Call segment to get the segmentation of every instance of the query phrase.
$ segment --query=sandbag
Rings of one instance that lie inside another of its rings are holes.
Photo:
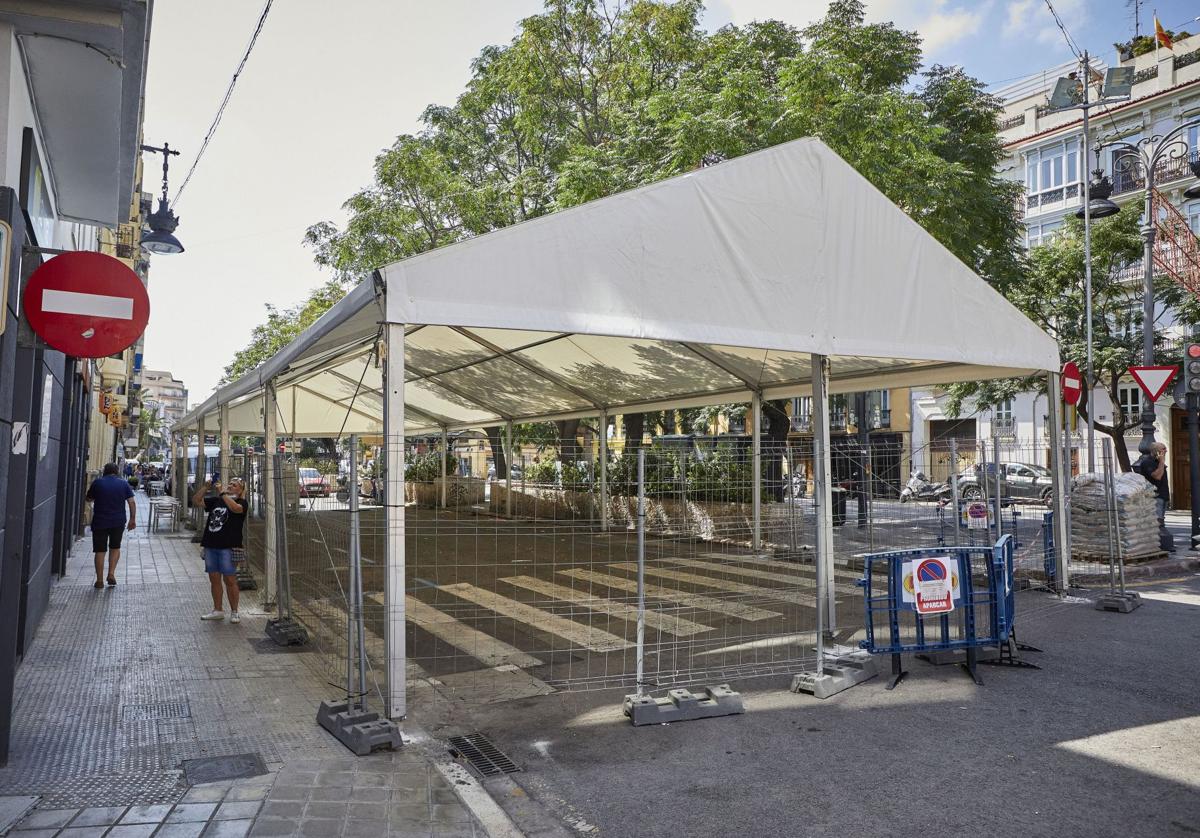
[[[1154,487],[1139,474],[1122,472],[1114,475],[1114,489],[1117,517],[1117,537],[1123,556],[1136,557],[1154,553],[1164,549],[1157,518]],[[1073,479],[1069,501],[1073,552],[1087,556],[1107,556],[1114,543],[1110,538],[1111,521],[1108,498],[1103,473],[1084,473]]]

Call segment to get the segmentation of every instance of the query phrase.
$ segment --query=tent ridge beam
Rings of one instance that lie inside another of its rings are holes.
[[[475,334],[465,327],[453,326],[453,330],[479,345],[495,353],[497,358],[507,358],[531,373],[577,396],[599,410],[605,408],[596,399],[535,362],[519,357],[516,353],[528,348],[524,347],[511,350],[505,350],[493,343]],[[566,334],[557,336],[554,340],[566,338]]]

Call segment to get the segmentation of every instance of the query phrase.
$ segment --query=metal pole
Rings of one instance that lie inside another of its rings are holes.
[[[599,465],[600,503],[600,524],[602,533],[607,531],[609,522],[609,512],[607,476],[608,466],[607,462],[608,458],[608,414],[605,410],[600,413]]]
[[[1087,428],[1088,470],[1094,472],[1094,420],[1095,406],[1092,398],[1094,391],[1093,335],[1090,193],[1088,188],[1087,167],[1090,156],[1090,132],[1089,123],[1090,101],[1090,67],[1088,51],[1083,56],[1084,95],[1083,100],[1083,152],[1081,162],[1084,170],[1083,187],[1085,279],[1086,356]],[[1048,398],[1056,398],[1053,393]]]
[[[870,465],[869,460],[866,456],[866,451],[869,444],[869,421],[867,416],[868,400],[866,391],[855,394],[856,418],[856,435],[864,456],[859,465],[859,472],[854,484],[856,494],[857,512],[857,525],[859,529],[866,527],[868,519],[867,505],[868,501],[864,489]]]
[[[279,471],[277,448],[277,399],[274,379],[267,382],[264,394],[264,439],[265,493],[266,517],[274,516],[278,504],[282,502],[282,495],[277,492],[275,476]],[[266,525],[266,550],[264,576],[264,602],[268,605],[278,596],[277,577],[278,528]]]
[[[1002,521],[1003,474],[1000,459],[1000,445],[998,437],[993,437],[993,445],[995,477],[994,481],[995,489],[994,507],[996,519],[996,534],[997,540],[1003,534]]]
[[[957,439],[952,437],[950,443],[951,476],[950,476],[952,495],[954,526],[954,542],[956,546],[960,545],[961,512],[958,476],[958,466]]]
[[[286,524],[282,502],[278,502],[270,509],[271,523],[275,531],[275,544],[276,550],[275,575],[277,616],[281,621],[290,613],[290,605],[286,595],[287,541]],[[284,497],[282,482],[281,455],[271,454],[267,457],[274,461],[272,472],[274,495],[277,500]]]
[[[350,457],[351,481],[350,514],[351,518],[350,541],[350,553],[352,569],[352,589],[355,637],[357,648],[357,664],[358,676],[357,707],[366,711],[366,681],[365,620],[363,604],[360,505],[358,487],[358,471],[359,437],[355,434],[350,437],[351,452]]]
[[[1070,557],[1069,528],[1067,499],[1070,482],[1069,467],[1069,447],[1063,457],[1063,445],[1069,445],[1069,441],[1063,433],[1059,400],[1060,374],[1052,371],[1048,376],[1047,389],[1051,460],[1051,470],[1054,475],[1053,514],[1054,540],[1057,563],[1056,573],[1060,592],[1066,590]]]
[[[1152,198],[1154,187],[1154,164],[1144,166],[1146,183],[1145,187],[1143,224],[1142,231],[1144,240],[1143,305],[1143,366],[1154,366],[1154,309],[1153,286],[1153,247],[1156,229],[1153,215]],[[1143,400],[1142,419],[1142,439],[1139,445],[1139,452],[1147,455],[1151,453],[1151,447],[1154,441],[1154,424],[1155,414],[1153,401],[1147,398]]]
[[[1116,551],[1118,547],[1120,538],[1117,529],[1119,525],[1115,510],[1115,494],[1113,490],[1113,479],[1111,457],[1111,446],[1109,440],[1105,440],[1102,453],[1104,485],[1107,517],[1106,525],[1108,539],[1110,590],[1110,595],[1115,592],[1115,573]]]
[[[345,593],[346,597],[346,692],[348,705],[353,709],[359,705],[354,690],[354,673],[356,624],[357,620],[357,603],[355,596],[359,566],[357,557],[359,548],[358,537],[357,494],[357,459],[355,449],[357,437],[352,435],[350,441],[351,446],[349,467],[350,471],[350,481],[349,514],[350,518],[349,545],[349,578]]]
[[[1200,536],[1200,394],[1188,392],[1188,428],[1190,469],[1191,533],[1189,549],[1195,550]]]
[[[873,526],[873,517],[870,513],[873,502],[873,471],[870,448],[863,448],[862,455],[865,466],[865,493],[860,496],[859,510],[860,514],[860,527],[865,516],[868,532],[868,543],[869,549],[874,550]]]
[[[385,466],[385,544],[386,566],[385,589],[386,618],[385,639],[387,663],[387,714],[392,720],[406,716],[406,636],[405,613],[406,573],[404,476],[405,380],[405,336],[403,323],[390,322],[385,325],[384,400]]]
[[[447,509],[447,479],[448,438],[447,429],[443,427],[441,435],[441,484],[440,501],[442,509]]]
[[[637,537],[637,591],[638,601],[636,647],[636,694],[641,697],[644,693],[645,621],[645,450],[639,446],[638,451]]]
[[[229,404],[221,404],[218,411],[219,447],[218,463],[220,480],[227,487],[230,479],[231,447],[231,437]]]
[[[512,518],[512,498],[513,494],[512,477],[511,473],[515,458],[514,456],[512,439],[513,433],[513,423],[511,420],[506,423],[506,436],[505,440],[506,456],[505,457],[509,472],[505,477],[506,499],[506,516]],[[525,469],[522,467],[522,479],[524,479]]]
[[[761,484],[762,480],[761,461],[761,430],[762,398],[760,392],[754,391],[752,398],[753,423],[752,428],[752,514],[753,518],[752,529],[752,550],[757,552],[761,547]]]
[[[814,479],[813,499],[815,512],[817,607],[817,675],[823,675],[824,635],[833,632],[836,620],[834,590],[829,583],[833,572],[832,470],[829,427],[828,400],[829,361],[827,356],[812,354],[811,361]]]

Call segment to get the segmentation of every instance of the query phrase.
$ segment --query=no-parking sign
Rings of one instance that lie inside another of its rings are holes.
[[[902,606],[922,614],[946,613],[954,609],[954,601],[961,598],[961,593],[958,563],[947,555],[905,562],[903,566],[902,593]]]
[[[991,510],[985,502],[975,501],[966,504],[962,511],[962,523],[969,529],[985,530],[989,528]]]

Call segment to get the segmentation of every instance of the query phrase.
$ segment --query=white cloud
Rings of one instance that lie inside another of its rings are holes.
[[[898,27],[917,31],[922,36],[924,52],[929,56],[979,32],[992,6],[992,0],[957,0],[867,0],[866,17],[871,22],[893,21]],[[705,21],[712,29],[729,21],[739,25],[755,20],[780,19],[800,28],[822,17],[829,6],[828,0],[717,0],[711,4]]]
[[[1034,4],[1041,5],[1042,0],[1012,0],[1007,7],[1005,23],[1003,29],[1004,37],[1013,37],[1029,31],[1031,22],[1031,15],[1035,13]],[[1044,13],[1048,15],[1048,10]]]

